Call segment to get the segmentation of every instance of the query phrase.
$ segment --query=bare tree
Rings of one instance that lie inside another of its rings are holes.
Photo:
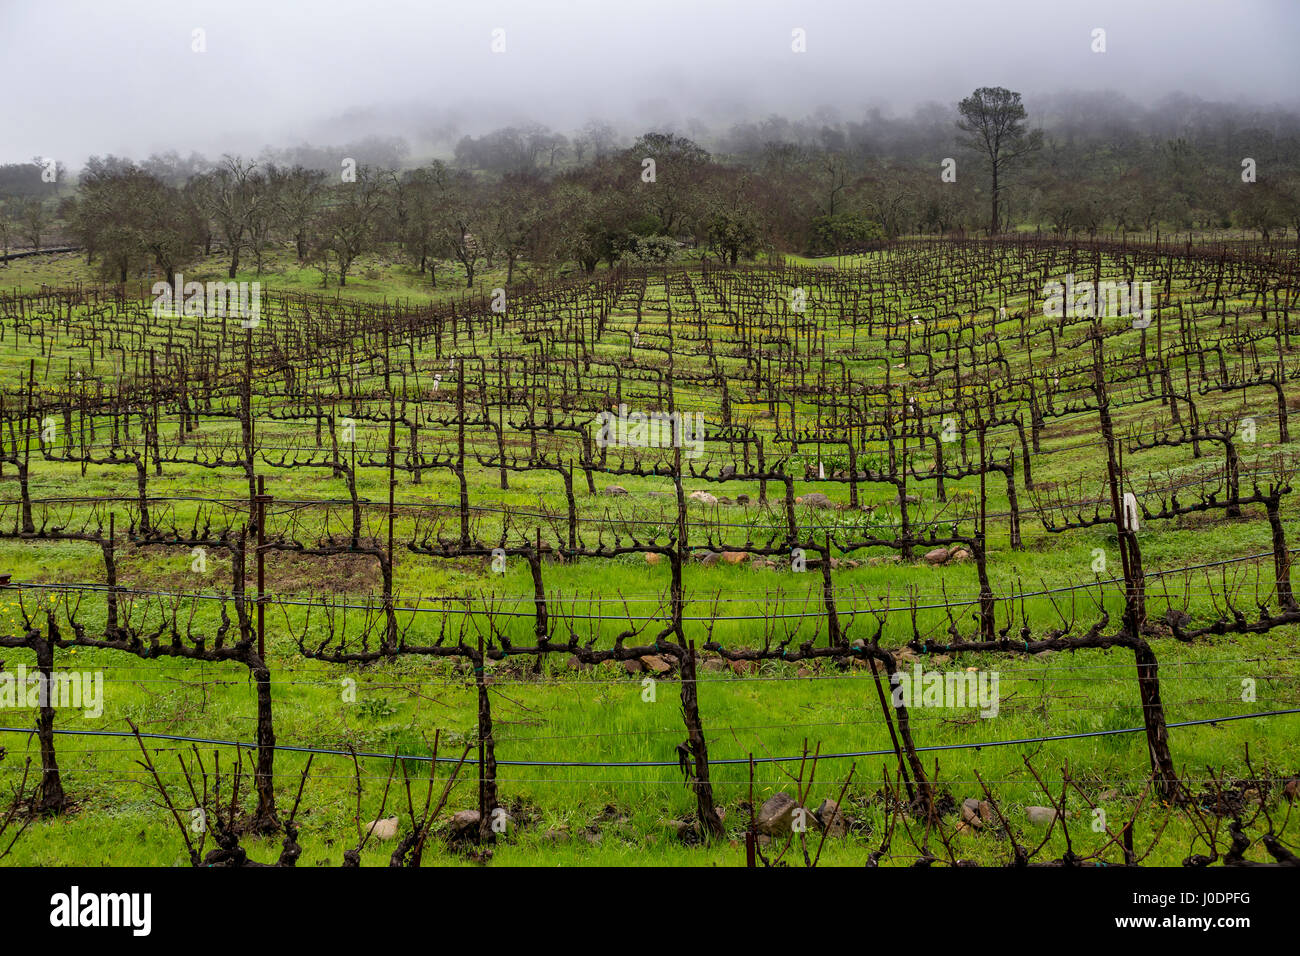
[[[230,256],[228,277],[234,279],[239,266],[240,253],[253,229],[254,220],[265,211],[261,208],[267,197],[266,192],[259,187],[262,177],[255,172],[255,163],[243,161],[239,156],[224,156],[217,169],[205,175],[206,187],[200,194],[200,200],[226,245]]]
[[[23,236],[36,251],[40,251],[42,237],[49,223],[48,212],[40,199],[35,198],[26,200],[21,208],[21,227]]]
[[[298,165],[288,168],[271,164],[267,170],[267,179],[271,200],[279,226],[292,237],[299,262],[305,261],[308,254],[310,225],[318,213],[324,194],[325,173]]]
[[[381,209],[385,201],[385,184],[369,167],[362,166],[357,169],[356,181],[342,183],[335,187],[333,205],[326,210],[322,222],[323,241],[333,251],[337,261],[340,286],[345,286],[348,273],[355,259],[370,248]]]

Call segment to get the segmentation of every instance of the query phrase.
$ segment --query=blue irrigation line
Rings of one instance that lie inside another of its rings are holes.
[[[916,752],[938,752],[1031,744],[1146,732],[1145,726],[1128,728],[961,744],[934,745],[915,748]],[[680,761],[637,761],[619,762],[495,760],[497,766],[600,768],[680,767]],[[461,764],[459,758],[321,749],[277,744],[274,750],[309,754],[426,762],[433,760],[442,763]],[[1168,723],[1167,728],[1217,724],[1240,720],[1285,715],[1300,714],[1299,708]],[[229,746],[252,750],[259,749],[256,743],[152,733],[139,733],[141,738],[200,744]],[[820,754],[817,761],[895,755],[895,750],[883,750]],[[133,738],[136,734],[129,732],[55,729],[52,733],[70,735]],[[752,758],[754,764],[805,761],[810,755]],[[710,759],[710,766],[749,764],[751,758]],[[0,727],[0,732],[17,733],[28,735],[37,733],[34,728]],[[464,763],[476,766],[478,760],[466,759]]]

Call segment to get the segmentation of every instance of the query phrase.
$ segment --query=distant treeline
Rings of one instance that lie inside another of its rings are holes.
[[[138,162],[113,156],[92,157],[74,180],[50,159],[0,166],[0,245],[36,248],[54,241],[79,243],[109,278],[123,280],[150,267],[169,274],[197,255],[223,251],[232,276],[248,258],[259,268],[270,249],[292,245],[299,259],[344,284],[357,256],[383,248],[403,256],[437,282],[439,262],[459,261],[470,285],[483,266],[544,270],[708,254],[733,263],[765,250],[831,254],[851,251],[876,239],[910,233],[967,233],[1037,229],[1058,234],[1174,230],[1244,229],[1268,239],[1300,236],[1300,114],[1178,98],[1144,109],[1107,94],[1043,99],[1038,113],[1027,113],[1017,93],[984,88],[954,106],[929,105],[902,119],[875,113],[850,121],[829,115],[797,120],[776,116],[723,129],[659,130],[632,137],[599,120],[567,135],[533,123],[455,139],[449,155],[432,161],[413,156],[405,139],[375,137],[337,147],[268,148],[258,157],[162,153]],[[999,127],[1010,132],[992,148]]]

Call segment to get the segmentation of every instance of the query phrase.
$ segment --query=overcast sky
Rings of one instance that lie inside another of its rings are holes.
[[[256,153],[263,145],[340,144],[371,133],[402,136],[421,152],[439,124],[472,133],[530,118],[567,132],[594,116],[634,130],[697,116],[715,127],[776,112],[798,118],[828,107],[847,120],[871,105],[902,115],[923,101],[953,102],[980,85],[1003,85],[1023,92],[1032,114],[1034,95],[1072,90],[1115,91],[1144,103],[1176,90],[1207,99],[1294,106],[1300,98],[1300,5],[1296,0],[997,0],[806,0],[800,3],[771,0],[521,0],[514,2],[419,0],[219,0],[0,0],[0,60],[8,77],[0,108],[0,162],[52,156],[75,169],[92,153],[142,157],[161,150]],[[1106,53],[1091,51],[1094,28],[1106,29]],[[806,31],[806,53],[792,52],[792,30]],[[491,51],[495,29],[504,30],[505,52]],[[206,52],[193,52],[197,29],[203,29]]]

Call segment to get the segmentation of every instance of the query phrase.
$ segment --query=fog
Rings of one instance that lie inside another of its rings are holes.
[[[0,61],[6,65],[8,91],[0,115],[0,163],[54,156],[74,171],[92,153],[142,157],[157,151],[255,154],[266,146],[344,143],[372,135],[402,137],[415,157],[450,153],[457,137],[533,120],[565,133],[596,117],[629,134],[661,127],[699,136],[769,114],[849,120],[873,110],[900,116],[931,102],[950,106],[977,86],[1000,85],[1022,92],[1031,114],[1065,91],[1093,93],[1088,101],[1122,110],[1124,102],[1151,105],[1172,94],[1251,107],[1296,108],[1300,95],[1300,5],[1290,0],[1147,2],[870,2],[843,0],[805,3],[660,0],[644,3],[537,0],[506,3],[321,0],[306,2],[144,0],[128,3],[0,0]],[[1105,53],[1092,52],[1094,28],[1105,29]],[[794,53],[794,30],[804,30],[806,52]]]

